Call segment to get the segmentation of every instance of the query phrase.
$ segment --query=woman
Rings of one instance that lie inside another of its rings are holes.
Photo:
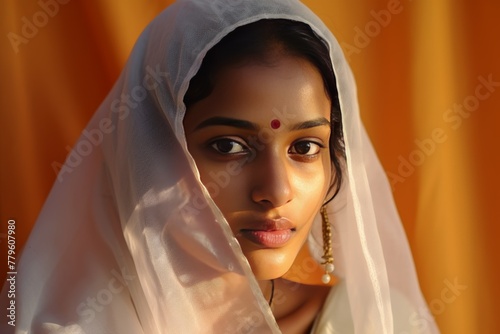
[[[327,200],[328,192],[335,193],[339,187],[342,173],[339,160],[343,158],[339,103],[327,48],[306,24],[292,21],[267,19],[247,24],[232,31],[207,53],[197,74],[191,81],[184,99],[187,109],[183,123],[189,152],[193,157],[204,184],[238,240],[255,276],[260,283],[264,295],[268,297],[272,311],[283,332],[304,332],[310,328],[328,293],[329,287],[321,283],[320,268],[310,267],[307,280],[311,285],[300,284],[289,286],[291,267],[301,249],[306,256],[308,252],[306,241],[314,218]],[[276,289],[281,293],[281,298],[272,300]],[[287,114],[277,115],[277,108],[286,109]],[[331,283],[330,274],[324,274],[325,283]],[[327,254],[325,259],[333,269],[332,259]],[[222,179],[225,187],[218,187],[215,181]],[[315,261],[308,257],[313,266]]]
[[[175,3],[155,19],[141,35],[119,80],[90,122],[61,171],[28,242],[18,269],[16,333],[323,333],[433,333],[437,330],[420,293],[409,249],[394,206],[387,181],[359,119],[354,81],[336,40],[316,16],[298,2],[286,0],[240,2],[191,0]]]

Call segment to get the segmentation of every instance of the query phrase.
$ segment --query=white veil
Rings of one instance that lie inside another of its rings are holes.
[[[348,305],[356,333],[394,333],[391,300],[396,295],[401,296],[413,309],[407,321],[420,333],[436,333],[437,329],[420,292],[409,247],[396,210],[389,185],[360,120],[354,80],[338,43],[323,23],[300,2],[291,0],[218,1],[182,0],[167,8],[141,34],[119,79],[86,128],[63,167],[26,245],[18,267],[16,298],[16,327],[2,324],[2,333],[140,333],[280,333],[279,329],[244,256],[223,217],[200,182],[198,172],[187,150],[182,122],[185,110],[183,99],[190,80],[197,71],[207,51],[229,32],[242,25],[266,18],[283,18],[307,23],[327,42],[336,76],[342,113],[347,160],[345,183],[340,193],[328,208],[335,235],[334,245],[335,273],[345,285]],[[309,242],[312,254],[322,253],[320,220],[314,223]],[[5,287],[1,301],[8,302]]]

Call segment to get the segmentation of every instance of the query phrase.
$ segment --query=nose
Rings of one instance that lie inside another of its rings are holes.
[[[265,155],[263,153],[262,156],[254,160],[254,176],[252,184],[251,197],[254,202],[262,205],[268,209],[282,206],[289,202],[293,199],[293,190],[291,180],[291,172],[290,168],[287,164],[286,157],[280,157],[277,153]]]

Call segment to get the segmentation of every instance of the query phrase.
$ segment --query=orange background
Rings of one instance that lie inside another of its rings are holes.
[[[468,114],[450,123],[444,117],[459,117],[449,108],[472,100],[480,77],[500,83],[500,3],[486,0],[469,1],[431,0],[341,1],[309,0],[304,2],[324,20],[344,46],[357,80],[363,119],[385,168],[394,184],[394,193],[413,251],[424,294],[443,333],[500,333],[496,304],[500,297],[499,241],[500,154],[500,90],[498,86]],[[0,254],[7,254],[5,234],[8,219],[16,219],[17,250],[22,248],[56,176],[52,166],[53,162],[64,163],[68,145],[72,146],[90,118],[117,78],[134,42],[146,24],[170,2],[136,0],[62,1],[44,23],[40,3],[54,3],[55,0],[24,2],[7,0],[0,3],[0,45],[1,181]],[[24,31],[27,38],[20,44],[12,43],[13,34],[22,35],[26,20],[40,24],[37,31]],[[403,161],[414,161],[409,170],[402,169]],[[431,144],[434,130],[442,131],[440,136]],[[2,276],[6,271],[6,261],[1,260]],[[460,289],[450,290],[448,285],[459,284]],[[425,152],[416,142],[428,144]]]

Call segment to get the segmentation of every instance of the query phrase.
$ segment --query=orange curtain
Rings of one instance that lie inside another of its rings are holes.
[[[496,318],[496,304],[500,297],[500,289],[496,283],[500,277],[496,258],[500,252],[500,216],[497,212],[500,195],[499,125],[500,121],[500,50],[498,22],[500,3],[486,0],[468,1],[394,0],[348,1],[306,0],[306,4],[321,17],[342,43],[357,79],[362,116],[390,180],[414,255],[424,295],[443,333],[500,333],[500,324]],[[55,179],[58,164],[62,164],[68,151],[118,76],[137,37],[149,21],[172,1],[108,0],[91,2],[64,0],[42,0],[30,3],[7,0],[0,4],[0,30],[2,38],[0,53],[1,160],[0,257],[7,259],[8,220],[14,220],[16,227],[16,259],[24,244]],[[1,260],[1,278],[7,271],[7,260]]]

